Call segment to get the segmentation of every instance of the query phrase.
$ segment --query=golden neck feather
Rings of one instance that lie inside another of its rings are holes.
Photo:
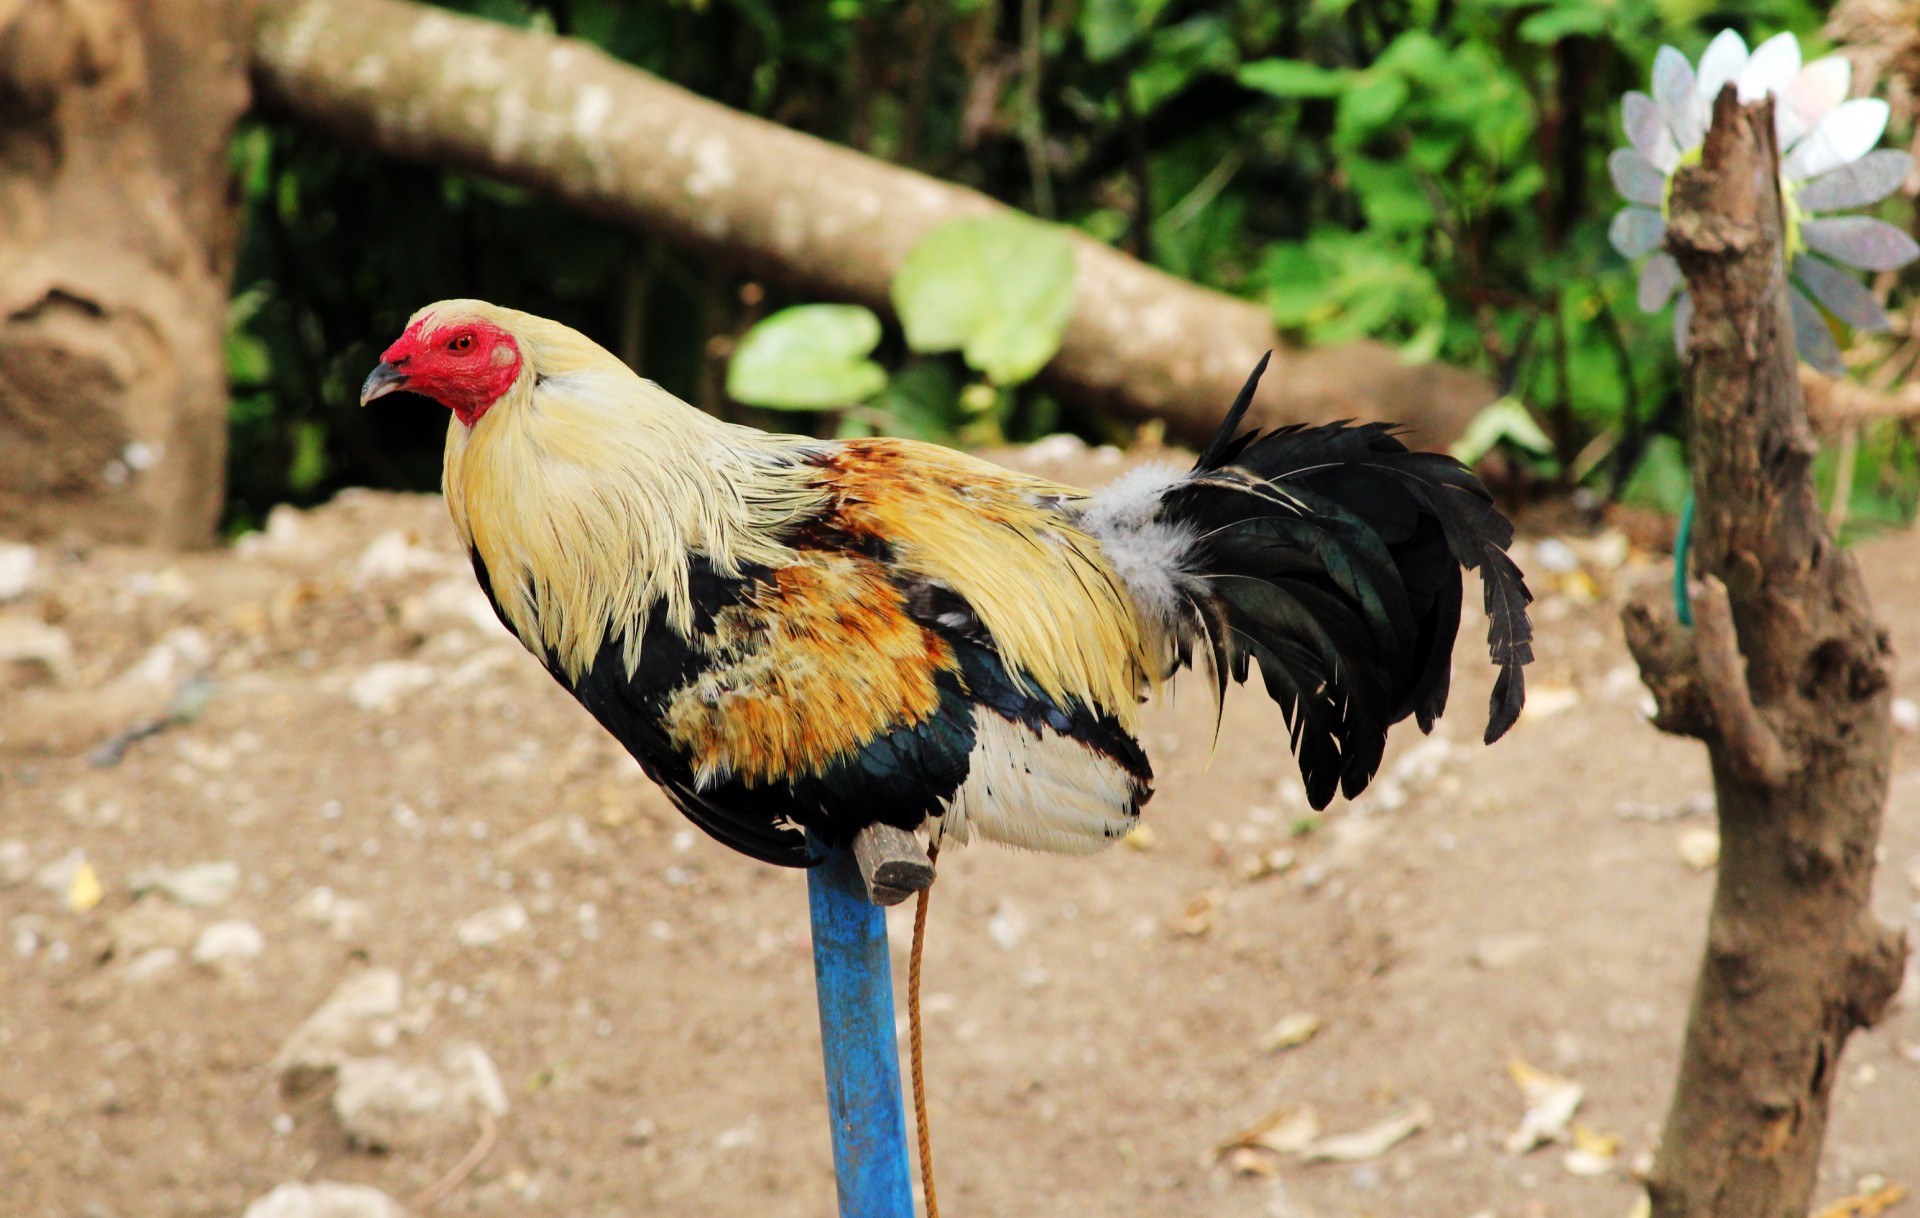
[[[736,574],[748,564],[782,565],[792,554],[776,540],[787,523],[818,509],[823,497],[803,470],[793,466],[793,443],[715,421],[640,378],[586,339],[554,325],[551,333],[535,333],[521,380],[470,429],[454,420],[446,441],[443,486],[456,531],[485,564],[501,611],[525,643],[555,655],[571,679],[590,667],[606,640],[625,631],[623,661],[630,674],[638,664],[641,629],[654,604],[664,605],[667,622],[684,634],[693,628],[687,555],[701,552],[721,574]]]

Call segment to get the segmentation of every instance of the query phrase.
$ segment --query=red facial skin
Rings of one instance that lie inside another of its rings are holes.
[[[405,375],[405,390],[428,397],[449,408],[470,429],[517,380],[523,361],[513,338],[506,331],[483,321],[462,322],[430,329],[431,317],[415,323],[380,356],[383,362]]]

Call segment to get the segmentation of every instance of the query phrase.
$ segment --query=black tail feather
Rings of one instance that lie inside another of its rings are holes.
[[[1195,472],[1222,467],[1254,437],[1250,434],[1235,444],[1235,436],[1250,406],[1261,378],[1269,363],[1272,352],[1263,354],[1232,404],[1223,422],[1205,451],[1201,454],[1194,468]]]
[[[1512,524],[1494,507],[1488,494],[1470,471],[1451,458],[1437,454],[1408,454],[1420,460],[1402,474],[1431,507],[1445,529],[1448,547],[1461,566],[1480,573],[1488,622],[1489,654],[1501,671],[1494,688],[1484,742],[1493,743],[1514,725],[1524,704],[1524,665],[1532,661],[1532,629],[1527,609],[1532,599],[1521,572],[1506,553],[1513,536]]]
[[[1490,744],[1512,727],[1524,703],[1524,666],[1533,659],[1525,578],[1507,554],[1513,528],[1471,471],[1446,455],[1408,451],[1388,424],[1336,424],[1237,434],[1267,360],[1262,359],[1188,479],[1168,490],[1161,516],[1193,531],[1199,592],[1186,615],[1188,629],[1207,622],[1216,672],[1243,682],[1256,662],[1270,696],[1282,706],[1311,804],[1323,808],[1337,789],[1356,796],[1378,771],[1388,726],[1412,715],[1425,732],[1444,710],[1449,690],[1451,654],[1460,619],[1463,569],[1479,571],[1485,596],[1490,656],[1499,667],[1485,737]],[[1191,663],[1192,641],[1182,640],[1176,659]]]

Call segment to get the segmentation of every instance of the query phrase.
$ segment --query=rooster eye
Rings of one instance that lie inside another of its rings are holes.
[[[472,348],[474,341],[472,334],[462,334],[449,341],[448,350],[456,352],[466,352]]]

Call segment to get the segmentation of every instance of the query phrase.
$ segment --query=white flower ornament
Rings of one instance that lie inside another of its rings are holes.
[[[1652,95],[1631,91],[1623,98],[1622,119],[1631,147],[1614,150],[1608,162],[1614,185],[1630,204],[1615,216],[1608,235],[1616,250],[1628,258],[1646,257],[1636,295],[1643,312],[1658,312],[1679,292],[1674,317],[1676,347],[1684,351],[1693,306],[1674,258],[1660,248],[1665,236],[1668,193],[1675,170],[1698,159],[1716,95],[1731,81],[1745,103],[1773,94],[1786,218],[1786,252],[1791,264],[1790,302],[1800,356],[1822,371],[1843,375],[1845,368],[1831,330],[1814,301],[1855,329],[1885,331],[1890,322],[1870,291],[1837,264],[1875,271],[1896,269],[1920,255],[1920,245],[1904,231],[1872,217],[1824,214],[1878,202],[1900,186],[1914,166],[1906,151],[1874,150],[1890,116],[1886,101],[1847,98],[1851,65],[1836,55],[1802,66],[1800,48],[1793,34],[1778,34],[1750,52],[1738,34],[1725,30],[1710,43],[1696,72],[1683,53],[1662,46],[1652,69]]]

